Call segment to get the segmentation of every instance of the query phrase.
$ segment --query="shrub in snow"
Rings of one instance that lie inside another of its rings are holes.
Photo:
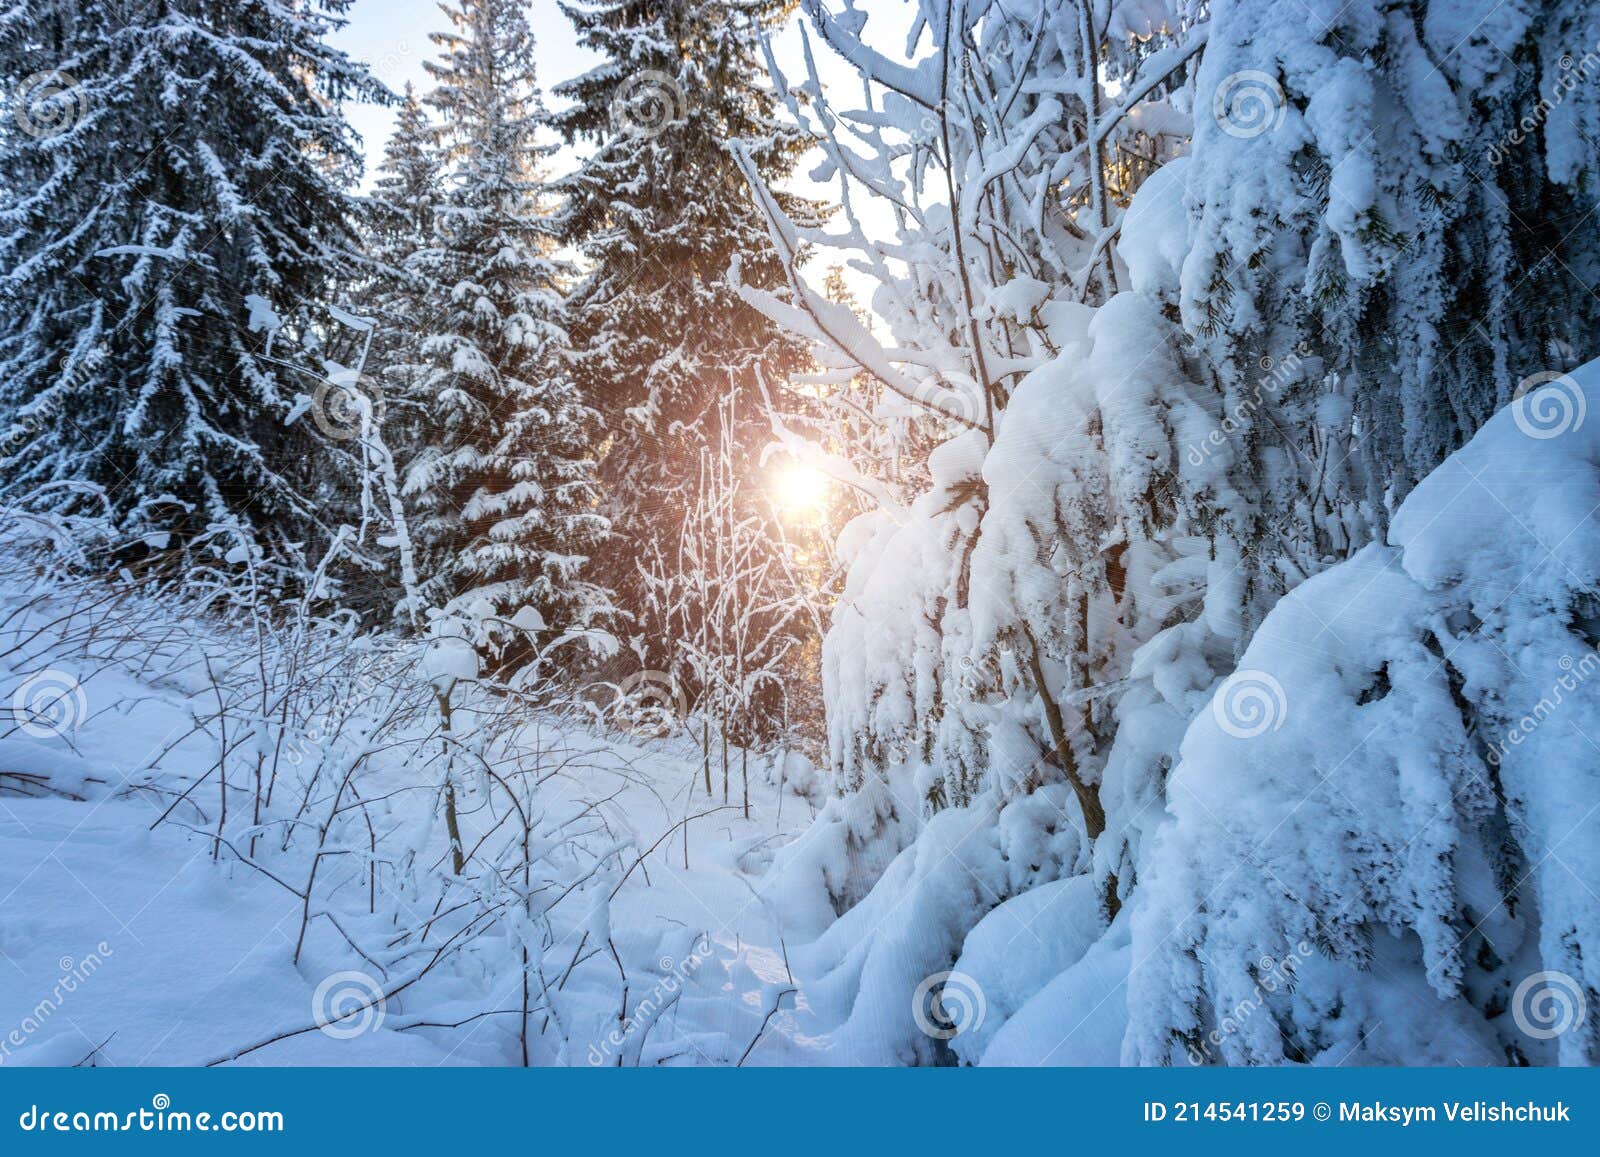
[[[882,788],[871,787],[824,810],[817,839],[808,837],[777,858],[762,891],[787,906],[789,894],[805,900],[814,881],[808,870],[820,865],[831,880],[877,879],[870,892],[806,946],[789,948],[790,965],[806,996],[811,1028],[829,1049],[853,1063],[880,1064],[933,1063],[946,1055],[942,1039],[928,1033],[929,1009],[912,1000],[930,976],[950,969],[974,920],[1006,897],[1087,868],[1085,844],[1070,818],[1070,790],[1057,783],[1004,805],[990,792],[965,805],[946,808],[928,820],[915,841],[877,873],[873,866],[850,854],[852,844],[834,837],[861,799],[881,798]],[[992,964],[992,957],[975,948],[980,964]],[[869,850],[883,847],[881,839],[865,844]],[[961,1015],[977,1017],[977,1006]]]
[[[628,782],[629,761],[586,733],[578,706],[545,678],[516,688],[482,675],[483,622],[468,613],[436,615],[427,640],[357,633],[350,614],[317,615],[313,597],[286,604],[261,585],[260,552],[239,548],[233,531],[216,533],[218,563],[165,578],[158,572],[81,573],[43,529],[60,530],[60,519],[6,518],[0,549],[0,797],[87,799],[130,816],[144,841],[112,845],[144,862],[177,852],[175,881],[163,874],[151,894],[196,893],[179,903],[185,931],[213,919],[218,942],[268,894],[283,939],[250,931],[240,952],[270,957],[269,985],[245,1022],[174,1045],[184,1064],[252,1057],[291,1064],[306,1044],[345,1043],[383,1026],[373,1061],[405,1056],[412,1033],[449,1037],[437,1055],[469,1048],[484,1063],[575,1063],[648,993],[622,973],[694,938],[649,928],[613,944],[609,904],[648,845],[592,789],[597,768]],[[307,1008],[306,995],[323,978],[356,976],[345,997]],[[32,1062],[69,1063],[65,1038],[25,1054]],[[141,991],[140,1012],[163,1008],[171,994],[156,985]],[[635,1033],[625,1055],[636,1062],[646,1038]],[[147,946],[151,953],[182,953],[182,942]],[[117,1025],[138,1035],[141,1016]]]

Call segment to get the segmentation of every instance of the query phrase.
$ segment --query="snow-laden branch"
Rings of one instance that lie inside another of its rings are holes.
[[[971,429],[979,424],[944,402],[928,398],[926,384],[913,381],[896,368],[888,353],[848,307],[828,301],[809,286],[797,271],[798,241],[795,224],[782,209],[742,144],[734,141],[730,146],[751,186],[799,307],[784,302],[774,294],[743,283],[737,256],[729,270],[729,282],[744,301],[779,324],[827,343],[901,397],[942,417]],[[959,404],[960,397],[957,391],[946,389],[941,391]]]
[[[802,6],[828,44],[865,77],[929,109],[937,107],[939,100],[939,83],[936,72],[928,61],[913,68],[894,62],[868,46],[827,11],[820,0],[802,0]]]

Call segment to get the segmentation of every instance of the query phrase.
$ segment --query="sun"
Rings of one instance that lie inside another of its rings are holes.
[[[827,475],[813,467],[800,463],[789,462],[780,466],[774,471],[772,485],[775,500],[781,509],[795,516],[814,517],[821,514],[826,507],[832,484]]]

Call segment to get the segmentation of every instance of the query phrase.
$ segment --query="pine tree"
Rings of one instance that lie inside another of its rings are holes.
[[[0,13],[0,85],[11,98],[0,144],[0,412],[18,421],[45,414],[47,435],[7,442],[0,452],[0,486],[13,495],[51,486],[71,502],[69,482],[103,486],[123,526],[155,543],[222,523],[289,554],[334,502],[338,483],[326,442],[310,420],[288,421],[313,382],[265,359],[294,359],[292,338],[308,336],[334,282],[355,260],[355,200],[345,191],[359,171],[358,141],[337,108],[346,96],[382,100],[388,95],[362,68],[326,44],[349,0],[284,5],[185,0],[149,5],[100,0],[21,0]]]
[[[605,55],[604,63],[555,90],[574,103],[550,119],[567,141],[593,141],[594,150],[576,171],[555,184],[567,198],[559,220],[563,239],[579,249],[591,269],[571,304],[576,376],[585,397],[605,413],[612,441],[600,467],[613,523],[642,547],[617,553],[618,564],[608,577],[630,607],[639,603],[633,556],[643,553],[677,556],[676,535],[696,485],[702,449],[719,446],[721,401],[732,390],[753,399],[736,410],[749,421],[731,439],[744,465],[769,432],[758,403],[757,368],[775,389],[802,363],[802,347],[744,303],[726,283],[730,263],[739,258],[745,281],[768,289],[782,283],[782,271],[729,142],[742,141],[760,170],[775,181],[787,175],[805,142],[774,116],[776,98],[766,81],[755,28],[776,22],[788,6],[780,0],[614,0],[594,6],[563,5],[583,45]]]
[[[486,602],[507,615],[531,605],[553,626],[584,625],[609,603],[602,590],[578,578],[588,552],[604,538],[607,524],[597,511],[591,443],[597,416],[582,402],[565,363],[566,335],[559,322],[562,271],[543,206],[540,164],[548,151],[535,140],[541,113],[534,63],[534,38],[517,0],[463,0],[445,9],[453,28],[433,36],[443,59],[427,66],[439,83],[428,99],[441,115],[451,184],[434,223],[438,241],[412,262],[421,279],[440,288],[420,346],[428,371],[424,383],[430,438],[410,466],[407,486],[421,512],[419,541],[430,557],[435,598]]]

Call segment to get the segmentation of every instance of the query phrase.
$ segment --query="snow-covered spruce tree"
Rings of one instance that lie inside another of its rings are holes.
[[[817,839],[784,863],[783,872],[819,869],[831,902],[852,909],[826,937],[794,954],[801,971],[865,991],[832,1031],[878,1060],[931,1060],[943,1054],[917,1027],[908,997],[926,977],[951,967],[979,915],[1039,885],[1071,885],[1071,901],[1046,906],[1075,930],[1068,944],[1091,943],[1135,883],[1127,844],[1159,816],[1160,759],[1143,751],[1116,763],[1117,710],[1124,693],[1148,694],[1149,671],[1130,679],[1140,647],[1161,629],[1200,613],[1207,545],[1187,530],[1176,498],[1186,445],[1215,424],[1162,303],[1130,288],[1167,256],[1159,240],[1129,267],[1117,239],[1137,218],[1129,198],[1155,165],[1180,149],[1188,124],[1181,88],[1206,30],[1150,5],[1095,7],[1090,28],[1079,5],[1048,5],[1032,18],[925,4],[908,65],[886,58],[867,43],[859,12],[836,17],[809,6],[822,37],[869,76],[874,107],[845,117],[821,102],[791,111],[810,125],[840,182],[849,232],[838,238],[794,225],[765,198],[780,253],[839,243],[867,254],[858,264],[880,281],[872,303],[891,331],[882,341],[793,272],[792,305],[746,288],[749,298],[816,343],[818,360],[843,376],[870,375],[883,388],[873,412],[888,423],[910,414],[941,443],[928,460],[933,487],[907,506],[887,495],[840,538],[851,574],[824,648],[832,761],[851,795],[828,806]],[[1155,696],[1144,737],[1153,752],[1174,741],[1186,717]],[[875,242],[860,225],[868,198],[889,207],[899,233]],[[1201,662],[1159,669],[1174,696],[1212,678]],[[915,936],[881,928],[883,913],[902,904],[918,913]],[[1058,956],[1020,956],[1021,966],[1046,973]],[[1171,226],[1171,212],[1138,231],[1148,239]]]
[[[1252,545],[1256,559],[1241,573],[1246,628],[1299,580],[1379,535],[1394,504],[1450,451],[1459,446],[1536,371],[1564,371],[1595,353],[1600,309],[1589,290],[1600,277],[1600,239],[1574,225],[1595,208],[1600,24],[1592,6],[1567,0],[1318,3],[1293,13],[1269,0],[1231,0],[1211,5],[1210,35],[1195,87],[1194,166],[1186,178],[1193,244],[1182,270],[1182,320],[1212,361],[1226,412],[1237,419],[1232,484],[1249,501],[1218,519],[1218,535]],[[1265,386],[1262,368],[1296,354],[1318,363],[1291,383]]]
[[[1356,321],[1357,303],[1329,305],[1329,326],[1345,335],[1345,345],[1286,326],[1265,346],[1248,345],[1261,317],[1293,316],[1298,294],[1308,320],[1319,321],[1319,302],[1297,290],[1326,254],[1311,238],[1275,232],[1275,246],[1241,250],[1240,264],[1261,286],[1259,301],[1241,295],[1237,315],[1222,314],[1215,328],[1190,308],[1196,286],[1210,285],[1207,260],[1221,246],[1259,240],[1271,213],[1250,208],[1258,189],[1297,171],[1297,150],[1282,157],[1235,152],[1231,160],[1201,153],[1211,135],[1221,135],[1220,151],[1270,138],[1274,111],[1257,133],[1248,117],[1219,133],[1223,121],[1247,113],[1214,74],[1168,95],[1157,63],[1206,53],[1211,24],[1188,25],[1181,9],[1170,12],[1171,38],[1130,50],[1133,77],[1115,102],[1073,76],[1052,74],[1052,54],[1028,55],[1015,91],[1075,96],[1108,124],[1184,131],[1184,110],[1192,106],[1200,123],[1191,157],[1163,164],[1114,223],[1121,233],[1090,233],[1084,258],[1065,264],[1067,293],[1049,276],[1038,289],[1012,273],[1006,260],[939,262],[938,255],[955,252],[954,241],[931,242],[957,213],[941,217],[937,205],[917,219],[920,260],[875,297],[877,311],[894,325],[895,345],[879,345],[797,284],[797,311],[765,306],[838,353],[838,365],[866,369],[903,394],[954,408],[968,398],[962,417],[973,420],[976,401],[995,413],[993,443],[961,451],[959,438],[933,456],[935,491],[901,514],[888,507],[845,535],[840,548],[853,559],[849,587],[829,639],[830,729],[835,759],[863,785],[856,795],[828,807],[816,839],[787,858],[787,870],[818,870],[834,902],[855,905],[823,938],[792,953],[797,974],[811,974],[813,991],[834,983],[860,996],[837,1004],[839,1021],[821,1026],[883,1060],[937,1056],[905,1009],[905,997],[926,977],[950,968],[976,978],[990,999],[985,1032],[956,1037],[953,1047],[962,1060],[1115,1062],[1122,1047],[1129,963],[1147,957],[1173,927],[1129,918],[1146,903],[1174,898],[1162,911],[1177,919],[1238,867],[1248,834],[1216,852],[1216,832],[1197,820],[1204,809],[1185,806],[1191,831],[1161,859],[1152,852],[1166,844],[1149,839],[1174,801],[1167,782],[1186,728],[1249,642],[1249,630],[1277,592],[1367,543],[1385,526],[1388,511],[1427,465],[1377,453],[1387,436],[1416,433],[1429,423],[1456,424],[1455,442],[1468,435],[1485,414],[1452,409],[1455,381],[1436,382],[1432,399],[1419,399],[1416,414],[1377,433],[1381,412],[1356,413],[1382,396],[1399,368],[1385,343],[1416,319],[1401,315],[1402,290],[1370,295],[1381,334]],[[1252,912],[1249,894],[1264,884],[1241,873],[1240,891],[1195,925],[1202,942],[1182,939],[1138,997],[1143,1005],[1159,990],[1178,995],[1129,1038],[1137,1059],[1167,1059],[1172,1043],[1196,1043],[1208,1027],[1232,1032],[1224,1020],[1251,991],[1253,962],[1299,950],[1298,931],[1330,921],[1340,977],[1364,967],[1363,942],[1415,927],[1430,957],[1417,966],[1419,984],[1394,988],[1404,1001],[1430,983],[1441,996],[1464,992],[1480,1018],[1494,1019],[1515,969],[1543,964],[1593,984],[1570,945],[1591,934],[1568,889],[1549,889],[1560,918],[1540,933],[1541,958],[1528,956],[1526,931],[1496,929],[1502,944],[1521,946],[1524,956],[1463,971],[1437,925],[1455,920],[1466,931],[1497,899],[1473,853],[1463,852],[1459,892],[1434,871],[1425,902],[1374,886],[1357,892],[1302,861],[1350,840],[1401,851],[1414,834],[1431,840],[1419,866],[1449,840],[1425,829],[1426,815],[1398,836],[1380,804],[1369,821],[1356,809],[1321,809],[1341,817],[1310,838],[1300,833],[1283,840],[1268,887],[1281,888],[1278,879],[1311,880],[1328,897],[1359,896],[1353,918],[1300,889],[1263,919],[1231,921],[1228,914]],[[1094,173],[1073,170],[1088,142],[1105,139],[1091,128],[1076,142],[1035,135],[1026,146],[1006,148],[1008,126],[970,133],[979,143],[953,155],[949,203],[962,204],[973,173],[1017,172],[1023,189],[1053,187],[1064,176],[1089,199],[1066,219],[1080,232],[1095,222]],[[1472,784],[1451,731],[1470,731],[1506,708],[1492,702],[1461,709],[1451,679],[1432,681],[1425,665],[1437,656],[1406,653],[1421,701],[1440,714],[1427,727],[1440,746],[1399,765],[1404,790],[1438,795]],[[911,67],[884,60],[860,41],[860,13],[834,20],[818,16],[826,37],[904,105],[885,97],[882,124],[907,129],[907,109],[925,103],[950,67],[931,55]],[[1563,200],[1567,191],[1594,190],[1594,162],[1571,127],[1593,121],[1587,93],[1562,89],[1562,98],[1511,109],[1506,121],[1568,118],[1542,144],[1556,188],[1522,195]],[[1318,131],[1335,141],[1354,118],[1347,85],[1423,83],[1432,65],[1390,71],[1391,57],[1377,51],[1358,68],[1338,66],[1299,82]],[[1338,1012],[1347,996],[1382,994],[1355,976],[1322,986],[1313,1000],[1290,1011],[1296,1023],[1281,1041],[1282,1055],[1337,1055],[1361,1036],[1339,1038]],[[1452,57],[1451,27],[1463,51],[1450,68],[1471,74],[1477,45],[1434,5],[1414,20],[1389,5],[1394,22],[1359,15],[1362,32],[1403,37],[1413,25],[1440,39],[1426,53],[1432,60]],[[1583,639],[1592,615],[1575,590],[1548,595],[1548,609],[1534,607],[1548,664],[1561,668],[1559,646]],[[1526,863],[1537,865],[1570,828],[1551,823],[1547,794],[1528,783],[1515,790],[1538,803],[1506,807],[1512,828],[1524,825]],[[1570,302],[1528,303],[1545,316],[1508,319],[1511,330],[1554,334],[1556,343],[1530,342],[1524,354],[1566,360],[1574,325]],[[1019,377],[1004,389],[979,390],[975,351],[1000,323],[1013,325],[1026,360],[991,359]],[[1307,768],[1313,782],[1332,763],[1334,743],[1348,751],[1363,738],[1341,730],[1321,747],[1303,730],[1292,753],[1280,749],[1256,766]],[[988,246],[974,229],[959,234],[965,254],[1028,252],[1048,214],[1019,214]],[[914,205],[872,146],[833,150],[840,168],[860,185],[875,177],[881,194]],[[1542,27],[1545,81],[1561,67],[1548,30],[1564,28],[1566,58],[1578,69],[1587,48],[1569,6],[1551,6]],[[1429,285],[1432,242],[1398,246],[1375,286]],[[1496,842],[1494,807],[1463,793],[1461,814],[1442,813],[1441,821],[1472,833],[1468,842]],[[1276,50],[1287,56],[1321,52],[1322,25],[1300,19],[1293,28],[1278,18]],[[1247,795],[1243,782],[1224,773],[1239,763],[1230,756],[1194,774],[1225,785],[1207,798],[1213,811]],[[1275,1019],[1263,1012],[1230,1055],[1259,1060],[1274,1049]],[[1505,252],[1507,286],[1537,273],[1550,250],[1532,244]],[[1381,658],[1372,663],[1369,684],[1348,689],[1351,710],[1388,698],[1390,677]],[[970,118],[946,95],[932,122],[957,145]],[[1259,843],[1292,805],[1250,810],[1248,828]],[[1314,616],[1336,609],[1320,601],[1282,634],[1304,650]],[[887,911],[915,911],[919,929],[914,939],[881,924]],[[1306,446],[1262,446],[1277,426],[1316,435]],[[1073,11],[1047,8],[1040,25],[1055,35],[1071,27]],[[789,226],[773,213],[779,244],[827,239]],[[1386,95],[1350,139],[1358,153],[1361,135],[1394,110]],[[1113,296],[1070,273],[1094,270],[1102,245],[1114,263],[1097,265]],[[1324,676],[1352,683],[1352,659],[1335,653]],[[1480,368],[1512,355],[1493,340],[1476,354]],[[1241,18],[1234,31],[1246,56],[1262,45]],[[1421,625],[1410,643],[1449,651],[1461,638],[1429,640]],[[1472,281],[1469,248],[1454,256],[1456,282]],[[1337,191],[1347,198],[1365,189],[1357,167],[1333,167],[1358,186]],[[925,288],[896,312],[895,282]],[[1368,1026],[1382,1019],[1382,1001],[1373,999],[1356,1019]],[[1467,633],[1495,607],[1456,613]],[[1122,907],[1117,917],[1101,886],[1115,876]],[[921,6],[930,30],[944,26],[942,5]],[[974,286],[972,311],[961,309],[963,267]],[[1062,769],[1078,772],[1072,799],[1055,780]],[[1409,718],[1415,703],[1401,696],[1383,709]],[[1472,673],[1492,683],[1489,645]],[[1446,562],[1430,581],[1448,587],[1458,572]],[[1390,856],[1369,859],[1373,874],[1397,871]],[[1212,3],[1207,7],[1215,22],[1244,8]],[[1377,172],[1405,171],[1406,164],[1385,153]],[[1586,1037],[1562,1044],[1563,1053],[1586,1056]],[[861,898],[863,874],[884,873],[871,893]],[[1064,306],[1075,300],[1098,307],[1075,318]],[[1251,362],[1227,360],[1233,344],[1251,350]],[[1482,576],[1506,573],[1502,557],[1482,566]],[[909,837],[913,845],[891,859],[892,840]],[[1397,1055],[1402,1046],[1385,1041],[1372,1055]],[[1143,948],[1130,949],[1142,926],[1152,929]],[[886,835],[875,843],[861,836],[876,823]],[[1417,142],[1414,137],[1394,144],[1408,158]],[[1265,270],[1280,278],[1277,294],[1266,289]],[[1221,952],[1229,958],[1209,973],[1205,961]],[[1103,810],[1104,832],[1094,832],[1092,812]],[[1446,128],[1460,136],[1463,117],[1451,116]],[[1358,230],[1354,240],[1379,244],[1378,236]],[[1016,943],[1036,940],[1041,948],[1018,953]],[[967,355],[952,374],[952,347]],[[1008,219],[978,213],[977,226]],[[1263,495],[1261,478],[1275,480],[1273,495]],[[1586,799],[1593,786],[1580,780],[1576,795]],[[1150,5],[1129,5],[1126,12],[1154,13]],[[1042,747],[1054,757],[1029,766]],[[985,264],[1002,272],[986,285]],[[995,158],[993,164],[968,160],[972,153]],[[1004,66],[1005,51],[983,57]],[[1449,314],[1435,314],[1433,325],[1447,326]],[[1370,434],[1374,457],[1360,454]],[[1517,861],[1500,855],[1492,870]],[[1064,799],[1077,805],[1055,815]],[[974,927],[973,915],[994,908]],[[1388,359],[1382,378],[1372,368]],[[1049,175],[1034,183],[1029,170]]]
[[[427,99],[441,114],[451,170],[449,193],[436,211],[437,242],[411,262],[426,285],[438,287],[422,326],[421,354],[429,369],[421,385],[428,412],[428,443],[417,450],[408,470],[407,490],[419,512],[418,540],[436,601],[483,601],[508,617],[530,605],[553,627],[583,626],[609,603],[603,591],[579,576],[589,552],[607,532],[596,506],[593,454],[596,414],[582,401],[566,365],[566,335],[560,323],[562,264],[555,255],[539,165],[548,151],[535,140],[541,112],[534,68],[534,38],[517,0],[465,0],[445,9],[453,28],[433,35],[443,59],[427,66],[439,85]]]
[[[1187,729],[1168,799],[1172,818],[1151,858],[1132,921],[1125,1058],[1135,1063],[1597,1064],[1600,1042],[1593,1011],[1600,998],[1600,914],[1590,884],[1600,867],[1600,767],[1591,738],[1600,722],[1597,591],[1600,543],[1593,511],[1600,498],[1600,363],[1593,362],[1496,414],[1472,440],[1420,483],[1395,513],[1388,538],[1299,586],[1270,610],[1235,673]],[[1566,409],[1557,424],[1540,421],[1551,403]],[[1029,1059],[1021,1032],[1010,1058]]]
[[[610,443],[601,465],[608,513],[618,533],[659,548],[660,557],[676,558],[679,514],[694,499],[702,451],[724,441],[717,427],[720,401],[731,389],[749,400],[735,411],[747,420],[730,441],[750,467],[767,426],[756,399],[758,367],[775,390],[801,361],[802,347],[728,288],[727,271],[737,258],[747,279],[769,289],[783,278],[729,142],[740,141],[760,171],[776,181],[788,174],[804,140],[773,116],[777,101],[761,65],[755,29],[779,19],[787,6],[779,0],[608,0],[604,3],[563,5],[583,45],[604,55],[601,65],[555,89],[573,103],[550,118],[567,142],[591,142],[593,150],[575,171],[555,184],[566,199],[559,219],[563,239],[581,251],[589,271],[570,302],[575,374],[585,399],[605,413]],[[617,564],[605,573],[625,611],[638,612],[643,604],[632,559],[655,551],[642,545],[612,552]],[[649,666],[663,663],[665,641],[641,623]]]
[[[413,86],[408,83],[366,207],[367,252],[377,270],[364,299],[389,333],[377,350],[402,349],[415,342],[415,328],[429,321],[428,300],[438,289],[424,278],[420,256],[435,245],[438,211],[445,197],[445,165],[438,134]],[[409,331],[410,338],[398,340]]]
[[[283,556],[341,502],[336,472],[312,422],[285,423],[308,382],[261,359],[270,315],[293,337],[321,318],[328,287],[353,260],[355,203],[345,190],[359,170],[358,144],[337,106],[344,97],[385,99],[385,91],[359,66],[325,43],[349,0],[294,4],[178,0],[155,6],[100,0],[22,0],[0,13],[0,81],[7,105],[0,138],[0,414],[9,423],[51,413],[38,438],[8,440],[0,464],[0,486],[15,494],[63,479],[104,485],[125,528],[155,543],[218,523],[233,526]],[[271,352],[291,359],[290,341],[279,341]]]

